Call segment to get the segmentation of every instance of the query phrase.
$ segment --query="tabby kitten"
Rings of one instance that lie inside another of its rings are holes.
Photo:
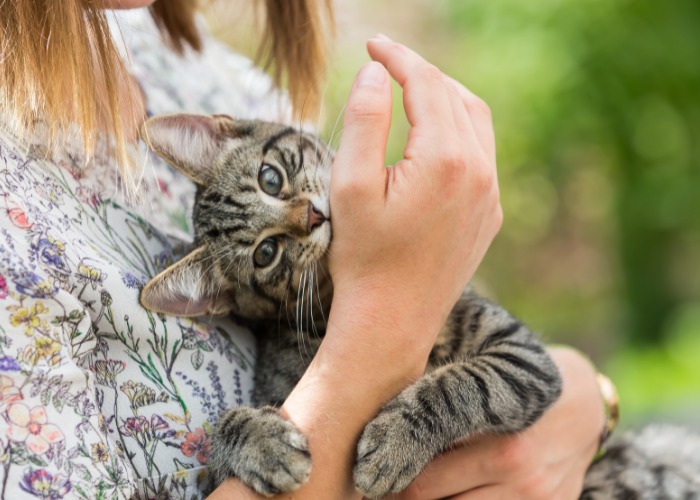
[[[142,129],[142,136],[151,148],[195,182],[197,189],[194,208],[195,250],[154,278],[142,290],[141,303],[150,310],[183,316],[231,314],[249,326],[257,336],[259,352],[254,397],[257,408],[235,408],[222,415],[214,437],[211,465],[220,480],[233,475],[266,497],[296,489],[308,479],[312,464],[305,437],[276,410],[301,377],[324,336],[333,287],[324,269],[331,238],[329,195],[331,152],[316,136],[279,124],[238,120],[225,116],[170,115],[149,119]],[[464,438],[484,432],[516,433],[534,423],[561,393],[561,381],[556,367],[534,335],[502,308],[480,297],[468,288],[453,308],[430,355],[426,375],[384,406],[366,427],[358,444],[353,477],[358,491],[374,499],[405,489],[434,457]],[[585,497],[597,499],[610,479],[603,474]]]

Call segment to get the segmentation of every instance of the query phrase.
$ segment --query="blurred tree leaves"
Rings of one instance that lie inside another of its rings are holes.
[[[614,326],[636,344],[658,344],[666,334],[666,322],[681,302],[693,299],[700,282],[697,253],[700,230],[700,170],[698,166],[700,119],[700,3],[693,0],[655,1],[612,0],[476,1],[450,0],[442,4],[439,22],[451,27],[455,48],[441,63],[491,102],[497,122],[506,211],[506,229],[512,216],[519,231],[535,230],[539,245],[559,239],[572,240],[555,224],[567,224],[573,230],[591,234],[602,252],[610,241],[610,279],[599,278],[598,298],[613,294],[620,314]],[[685,258],[686,280],[696,281],[694,286],[678,282],[678,258]],[[512,235],[516,249],[524,251],[517,235]],[[530,200],[523,200],[522,189],[534,193]],[[604,204],[600,212],[583,205]],[[544,216],[537,201],[551,208]],[[579,182],[589,183],[588,188],[571,186]],[[456,53],[462,54],[462,63],[454,61]]]

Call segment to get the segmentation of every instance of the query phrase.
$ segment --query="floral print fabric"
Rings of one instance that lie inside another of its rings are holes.
[[[227,320],[206,318],[196,320],[155,315],[139,306],[138,295],[144,283],[187,251],[192,184],[145,149],[139,152],[146,166],[139,188],[140,202],[125,200],[119,193],[121,180],[106,147],[87,163],[77,141],[68,141],[62,149],[46,158],[40,129],[32,140],[19,141],[3,130],[0,117],[0,428],[0,497],[81,498],[200,498],[209,488],[207,469],[212,426],[226,408],[249,403],[252,387],[254,344],[251,334]],[[203,54],[177,58],[158,41],[157,31],[146,14],[129,14],[119,20],[126,58],[147,99],[149,114],[181,111],[226,113],[244,118],[286,119],[284,100],[271,94],[270,81],[247,61],[208,39]]]

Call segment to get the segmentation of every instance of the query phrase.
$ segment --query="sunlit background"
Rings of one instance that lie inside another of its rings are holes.
[[[623,422],[627,427],[654,420],[679,422],[700,428],[700,20],[700,3],[695,0],[536,0],[336,0],[337,38],[334,46],[321,128],[327,140],[341,133],[339,117],[354,75],[367,58],[363,42],[378,31],[409,45],[485,99],[492,108],[497,135],[499,176],[506,220],[477,277],[501,303],[552,342],[566,343],[583,349],[616,383],[622,399]],[[397,88],[395,116],[387,162],[400,159],[407,129]],[[239,49],[250,51],[255,39],[237,23],[214,28]]]

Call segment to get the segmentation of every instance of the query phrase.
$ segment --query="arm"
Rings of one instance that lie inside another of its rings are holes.
[[[372,39],[369,45],[371,56],[382,64],[371,63],[363,68],[351,92],[345,117],[344,136],[333,167],[331,198],[334,232],[330,266],[335,290],[327,334],[315,359],[284,405],[282,410],[308,438],[314,465],[309,482],[287,498],[358,498],[350,479],[356,443],[362,429],[383,404],[423,373],[427,357],[447,314],[475,270],[501,223],[490,117],[476,97],[462,98],[456,85],[409,49],[382,39]],[[387,168],[383,165],[391,111],[391,88],[386,68],[404,89],[404,105],[412,128],[403,161]],[[239,484],[231,479],[218,489],[211,498],[254,498]],[[359,246],[357,234],[364,235]]]

